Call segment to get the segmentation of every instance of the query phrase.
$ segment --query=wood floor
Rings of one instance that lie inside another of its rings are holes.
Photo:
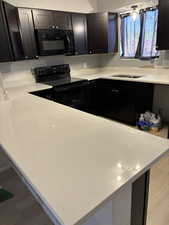
[[[0,174],[0,186],[1,186],[14,194],[14,198],[2,203],[0,203],[0,225],[53,225],[50,221],[48,217],[44,212],[40,206],[36,201],[29,191],[21,181],[12,168]]]
[[[149,203],[148,211],[148,214],[147,225],[169,225],[169,155],[164,157],[151,169],[150,184]]]
[[[0,204],[0,225],[53,225],[51,221],[37,202],[27,189],[13,170],[14,169],[10,169],[0,174],[0,186],[2,186],[13,193],[16,196],[12,199]],[[166,156],[162,159],[153,167],[151,171],[150,184],[150,190],[149,201],[148,216],[147,225],[169,225],[169,154],[166,158]]]

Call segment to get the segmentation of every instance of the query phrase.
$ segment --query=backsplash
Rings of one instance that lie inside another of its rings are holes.
[[[2,72],[4,82],[17,82],[24,84],[22,83],[34,82],[34,77],[32,76],[31,69],[42,66],[47,66],[59,64],[70,64],[71,70],[71,71],[89,68],[99,67],[99,55],[86,55],[84,56],[72,56],[68,57],[64,56],[54,56],[42,57],[41,56],[39,60],[31,60],[12,62],[0,63],[0,72]]]
[[[148,60],[130,59],[124,59],[120,58],[120,54],[118,53],[113,55],[111,54],[106,54],[100,55],[100,59],[99,57],[100,63],[99,61],[100,67],[110,67],[114,66],[121,67],[149,67],[156,66],[169,67],[169,51],[160,51],[160,57],[154,60]]]

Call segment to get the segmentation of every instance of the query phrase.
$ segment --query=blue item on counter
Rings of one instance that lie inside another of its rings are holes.
[[[152,125],[153,124],[147,121],[140,121],[136,123],[138,124],[137,125],[140,129],[145,130],[149,130]]]

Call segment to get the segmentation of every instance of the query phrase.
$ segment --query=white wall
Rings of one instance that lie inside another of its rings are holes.
[[[147,3],[152,1],[147,0],[139,0],[135,1],[131,0],[98,0],[98,10],[101,11],[113,11],[118,9],[121,8],[133,5],[146,5],[150,3]]]
[[[96,11],[97,9],[97,0],[67,0],[69,1],[63,0],[7,0],[7,2],[8,2],[19,7],[24,7],[37,8],[48,9],[57,10],[70,11],[85,12],[89,12]]]

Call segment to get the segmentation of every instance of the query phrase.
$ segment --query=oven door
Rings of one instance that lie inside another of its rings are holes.
[[[73,55],[74,49],[74,44],[72,31],[67,31],[55,29],[39,29],[35,31],[37,32],[36,33],[38,45],[38,51],[40,56],[46,56],[51,55],[64,54]]]

